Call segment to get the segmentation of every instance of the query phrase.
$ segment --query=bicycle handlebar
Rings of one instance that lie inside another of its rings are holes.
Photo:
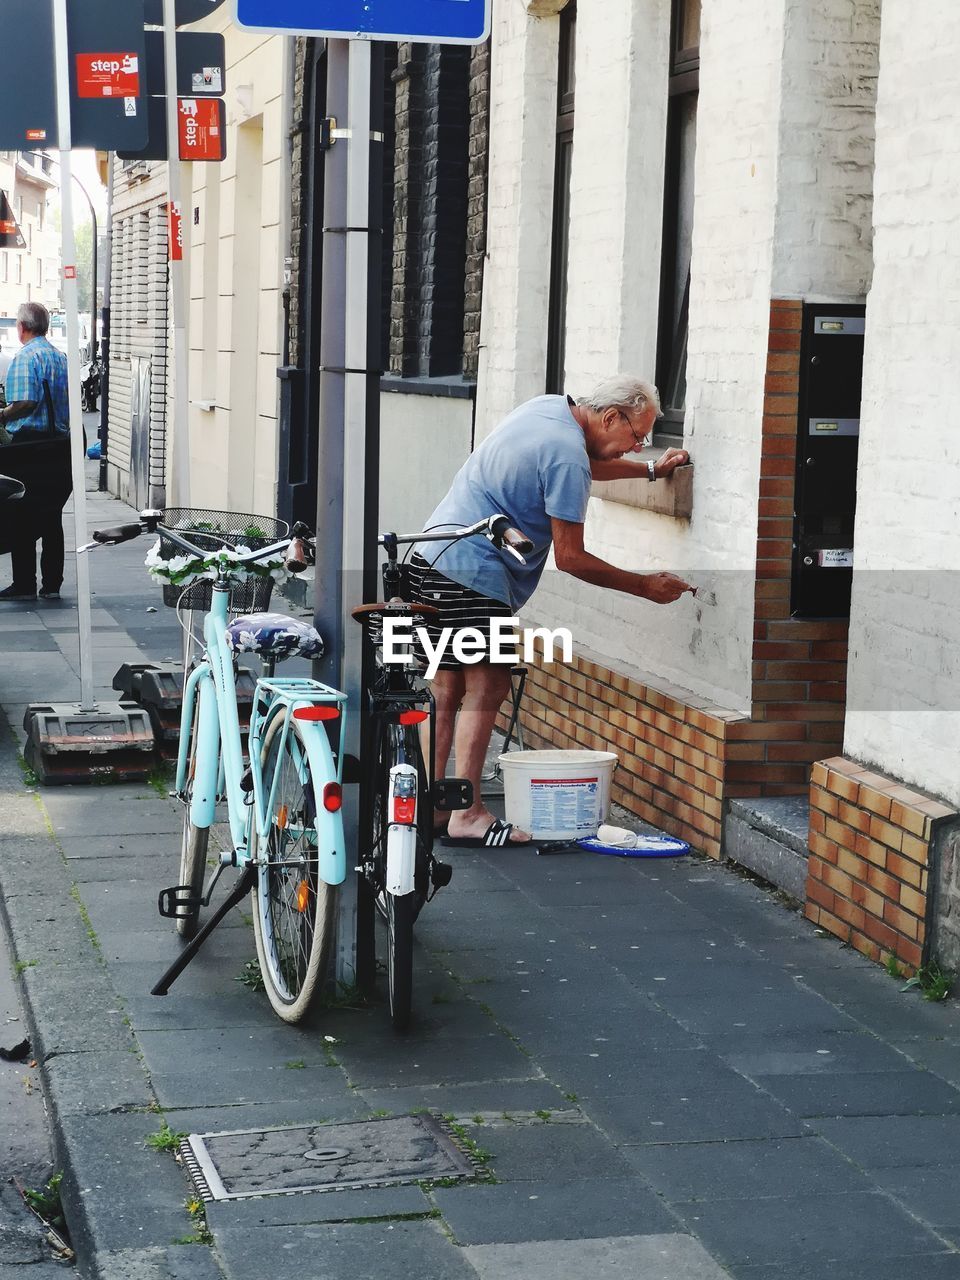
[[[101,545],[117,545],[123,542],[139,537],[144,530],[141,523],[129,524],[101,530],[95,530],[91,535],[94,541]]]
[[[510,525],[507,516],[495,513],[463,528],[438,531],[425,531],[411,535],[383,534],[378,539],[378,545],[407,545],[420,542],[454,542],[483,533],[497,547],[507,551],[524,564],[524,556],[534,550],[534,544],[523,532]]]

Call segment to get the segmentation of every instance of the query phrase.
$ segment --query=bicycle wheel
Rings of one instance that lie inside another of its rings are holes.
[[[271,723],[262,747],[263,786],[266,796],[273,796],[265,847],[257,846],[256,855],[262,859],[252,894],[255,935],[261,972],[270,1003],[283,1020],[294,1024],[304,1018],[324,978],[335,930],[338,889],[320,878],[317,848],[316,803],[308,758],[296,721],[292,721],[285,736],[286,715],[280,714]]]
[[[408,1027],[412,1009],[413,967],[413,926],[426,899],[429,878],[426,806],[429,802],[426,775],[418,733],[414,727],[390,727],[383,730],[378,752],[377,783],[373,804],[372,841],[377,871],[377,904],[386,924],[388,992],[392,1024],[400,1032]],[[390,771],[396,764],[411,764],[418,772],[418,813],[415,860],[415,886],[413,891],[404,895],[393,895],[386,890],[387,812]]]
[[[185,799],[178,885],[189,886],[191,899],[195,901],[201,898],[204,882],[209,839],[209,828],[201,828],[194,825],[191,818],[191,806],[198,756],[198,742],[200,730],[201,695],[199,685],[195,688],[188,766],[184,791]],[[187,942],[196,935],[200,921],[200,907],[198,905],[176,919],[176,928],[179,935]],[[208,705],[206,714],[216,714],[215,705]]]

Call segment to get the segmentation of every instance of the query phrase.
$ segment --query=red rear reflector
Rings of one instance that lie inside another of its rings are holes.
[[[335,704],[318,704],[295,709],[293,715],[295,719],[307,721],[324,721],[336,719],[340,714],[339,706]]]
[[[399,723],[402,725],[409,725],[421,723],[429,718],[429,712],[416,710],[407,710],[399,713]]]
[[[395,797],[393,804],[393,823],[409,825],[415,821],[416,797]]]
[[[342,794],[340,784],[332,782],[325,785],[323,791],[323,805],[325,809],[330,812],[336,812],[340,810],[342,805]]]

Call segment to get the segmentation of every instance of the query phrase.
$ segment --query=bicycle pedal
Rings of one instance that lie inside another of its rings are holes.
[[[431,790],[431,798],[435,808],[443,810],[459,810],[468,808],[473,804],[474,798],[473,785],[468,779],[449,777],[434,781]]]
[[[188,918],[195,915],[202,905],[202,898],[194,894],[190,885],[179,885],[161,890],[158,897],[158,911],[162,917],[171,919]]]
[[[453,871],[452,865],[444,863],[438,860],[434,859],[431,865],[430,872],[431,884],[435,890],[447,886],[451,882]]]

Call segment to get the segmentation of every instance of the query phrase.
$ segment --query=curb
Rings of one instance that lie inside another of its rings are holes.
[[[39,794],[24,783],[12,729],[0,712],[0,789],[6,818],[0,837],[0,909],[9,933],[25,1019],[41,1075],[50,1124],[55,1167],[63,1172],[61,1195],[80,1274],[86,1280],[222,1280],[224,1274],[211,1247],[172,1243],[193,1230],[183,1205],[190,1193],[185,1174],[168,1156],[145,1147],[143,1139],[158,1128],[158,1108],[143,1060],[104,962]]]

